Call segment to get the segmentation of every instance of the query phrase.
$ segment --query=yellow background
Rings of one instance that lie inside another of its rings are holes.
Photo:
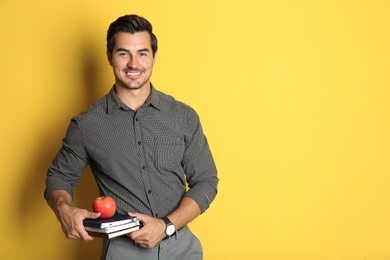
[[[100,254],[100,239],[88,243],[66,240],[55,217],[43,199],[44,182],[47,168],[59,148],[70,118],[86,108],[109,90],[113,82],[112,72],[105,58],[105,36],[108,24],[121,15],[131,13],[143,15],[152,22],[160,43],[160,50],[152,81],[157,88],[193,106],[199,113],[219,170],[220,183],[218,196],[208,211],[190,225],[202,241],[206,260],[254,259],[281,260],[390,260],[390,254],[390,46],[390,0],[274,1],[256,0],[224,1],[220,0],[110,1],[73,0],[63,1],[34,1],[0,0],[0,115],[0,167],[1,174],[0,259],[97,259]],[[87,208],[98,193],[88,169],[76,191],[76,205]]]

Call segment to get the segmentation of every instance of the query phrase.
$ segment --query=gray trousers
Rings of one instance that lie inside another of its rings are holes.
[[[203,250],[199,240],[190,230],[187,226],[176,232],[176,234],[171,237],[160,242],[156,247],[151,249],[143,248],[138,245],[132,240],[126,236],[119,237],[109,240],[105,238],[103,245],[102,260],[199,260],[203,259]]]

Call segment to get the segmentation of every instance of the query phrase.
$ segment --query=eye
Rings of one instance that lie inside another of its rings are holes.
[[[121,52],[118,52],[118,56],[127,56],[127,52],[123,51],[119,51]]]
[[[148,56],[149,55],[145,52],[141,52],[140,51],[139,56],[144,57]]]

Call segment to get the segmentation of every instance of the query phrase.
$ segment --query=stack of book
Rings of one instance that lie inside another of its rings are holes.
[[[86,230],[90,236],[106,238],[112,238],[128,234],[141,228],[140,222],[136,217],[132,217],[118,213],[115,213],[114,217],[108,218],[88,219],[84,219],[83,223]]]

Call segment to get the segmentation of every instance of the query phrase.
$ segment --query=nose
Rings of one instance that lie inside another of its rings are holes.
[[[139,63],[138,62],[137,58],[133,56],[131,57],[130,58],[127,65],[128,65],[129,68],[137,68]]]

